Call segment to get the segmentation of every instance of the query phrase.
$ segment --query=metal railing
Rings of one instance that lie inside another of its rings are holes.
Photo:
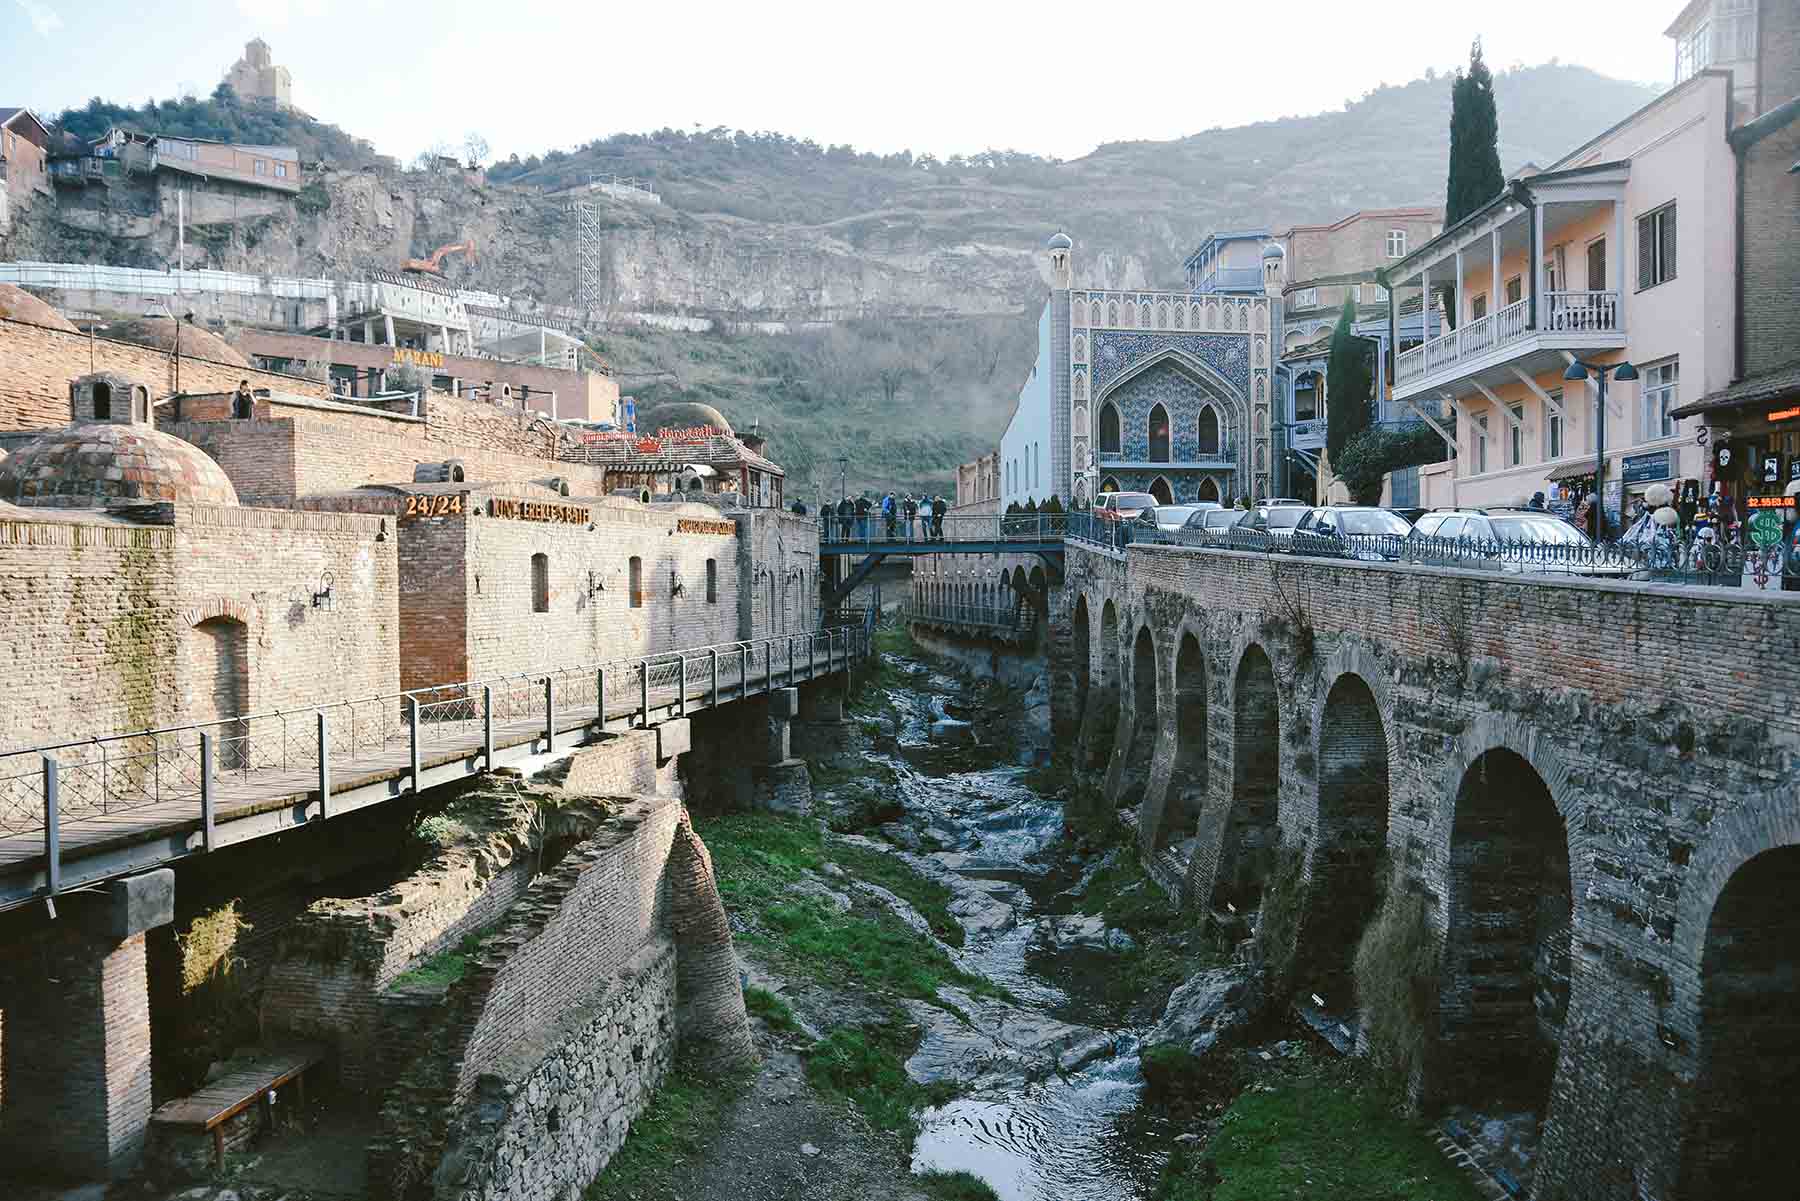
[[[1470,359],[1522,340],[1535,331],[1529,322],[1530,298],[1524,298],[1400,354],[1396,364],[1396,382],[1407,383],[1458,365]],[[1545,293],[1536,329],[1547,332],[1620,333],[1618,292],[1603,291],[1554,291]]]
[[[1452,539],[1409,535],[1345,535],[1290,531],[1278,533],[1240,527],[1221,532],[1163,531],[1141,524],[1121,523],[1123,532],[1099,530],[1098,544],[1118,549],[1133,543],[1233,550],[1340,560],[1454,567],[1511,574],[1780,589],[1784,578],[1800,581],[1800,557],[1789,555],[1783,545],[1759,548],[1672,537],[1598,543]]]
[[[1028,633],[1037,626],[1037,611],[1023,600],[1009,605],[990,605],[944,602],[934,602],[925,598],[915,597],[909,600],[903,614],[905,621],[958,628],[1024,634]]]
[[[335,780],[351,773],[403,778],[416,793],[426,767],[463,756],[491,770],[496,747],[538,742],[548,752],[581,728],[619,719],[646,726],[655,712],[680,715],[841,671],[872,650],[873,610],[838,610],[820,631],[705,646],[620,660],[438,685],[284,711],[272,711],[13,750],[0,755],[0,836],[42,833],[52,894],[57,890],[61,829],[67,822],[139,812],[153,827],[200,820],[204,847],[212,848],[216,792],[230,787],[234,805],[316,791],[322,817],[330,814]]]
[[[877,511],[862,517],[841,517],[832,512],[820,516],[822,542],[840,547],[865,547],[873,551],[903,545],[1009,542],[1024,544],[1056,543],[1063,537],[1069,515],[1053,513],[950,514],[932,518],[896,516],[891,522]]]

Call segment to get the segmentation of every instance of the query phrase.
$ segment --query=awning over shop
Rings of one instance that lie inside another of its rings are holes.
[[[1702,413],[1757,404],[1765,404],[1788,400],[1800,400],[1800,359],[1784,366],[1744,380],[1692,403],[1670,410],[1671,418],[1682,418]]]
[[[1594,468],[1591,461],[1587,462],[1565,464],[1551,470],[1546,478],[1553,483],[1568,479],[1591,477],[1594,473]]]

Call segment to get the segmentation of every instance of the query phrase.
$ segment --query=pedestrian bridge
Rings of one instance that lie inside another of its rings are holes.
[[[0,754],[0,911],[353,811],[587,742],[605,733],[642,728],[846,671],[872,650],[873,612],[839,614],[831,627],[815,633],[696,647],[639,658],[434,686],[385,696],[345,698],[307,709],[248,714],[207,723],[138,731],[79,742],[25,748]]]
[[[1103,542],[1113,523],[1102,523],[1088,514],[1025,513],[1019,514],[950,515],[929,525],[922,519],[897,519],[891,528],[877,511],[863,518],[842,518],[830,513],[821,517],[820,558],[862,555],[862,560],[840,580],[826,604],[839,605],[872,571],[889,557],[913,558],[935,555],[1036,555],[1043,558],[1054,578],[1060,578],[1066,536],[1098,536]]]

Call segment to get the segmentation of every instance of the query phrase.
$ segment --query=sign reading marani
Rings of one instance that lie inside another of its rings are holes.
[[[396,364],[403,363],[426,368],[440,369],[444,367],[444,353],[404,347],[394,349],[391,361]]]
[[[536,521],[566,524],[585,524],[589,522],[589,509],[585,507],[550,503],[512,500],[493,498],[488,501],[488,515],[526,521]]]
[[[738,526],[733,522],[683,518],[678,520],[677,531],[684,533],[707,534],[725,536],[736,536]]]

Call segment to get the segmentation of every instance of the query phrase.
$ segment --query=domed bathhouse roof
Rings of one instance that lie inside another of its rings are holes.
[[[698,402],[670,402],[654,406],[644,413],[640,431],[648,425],[650,433],[659,428],[681,429],[705,426],[727,435],[734,435],[734,430],[724,415],[713,406]]]
[[[48,434],[20,447],[0,464],[0,500],[23,506],[75,508],[165,502],[196,502],[223,505],[239,504],[234,486],[216,462],[197,446],[144,425],[89,423]]]
[[[1072,239],[1065,233],[1059,231],[1049,240],[1048,248],[1052,250],[1063,250],[1072,249]]]

